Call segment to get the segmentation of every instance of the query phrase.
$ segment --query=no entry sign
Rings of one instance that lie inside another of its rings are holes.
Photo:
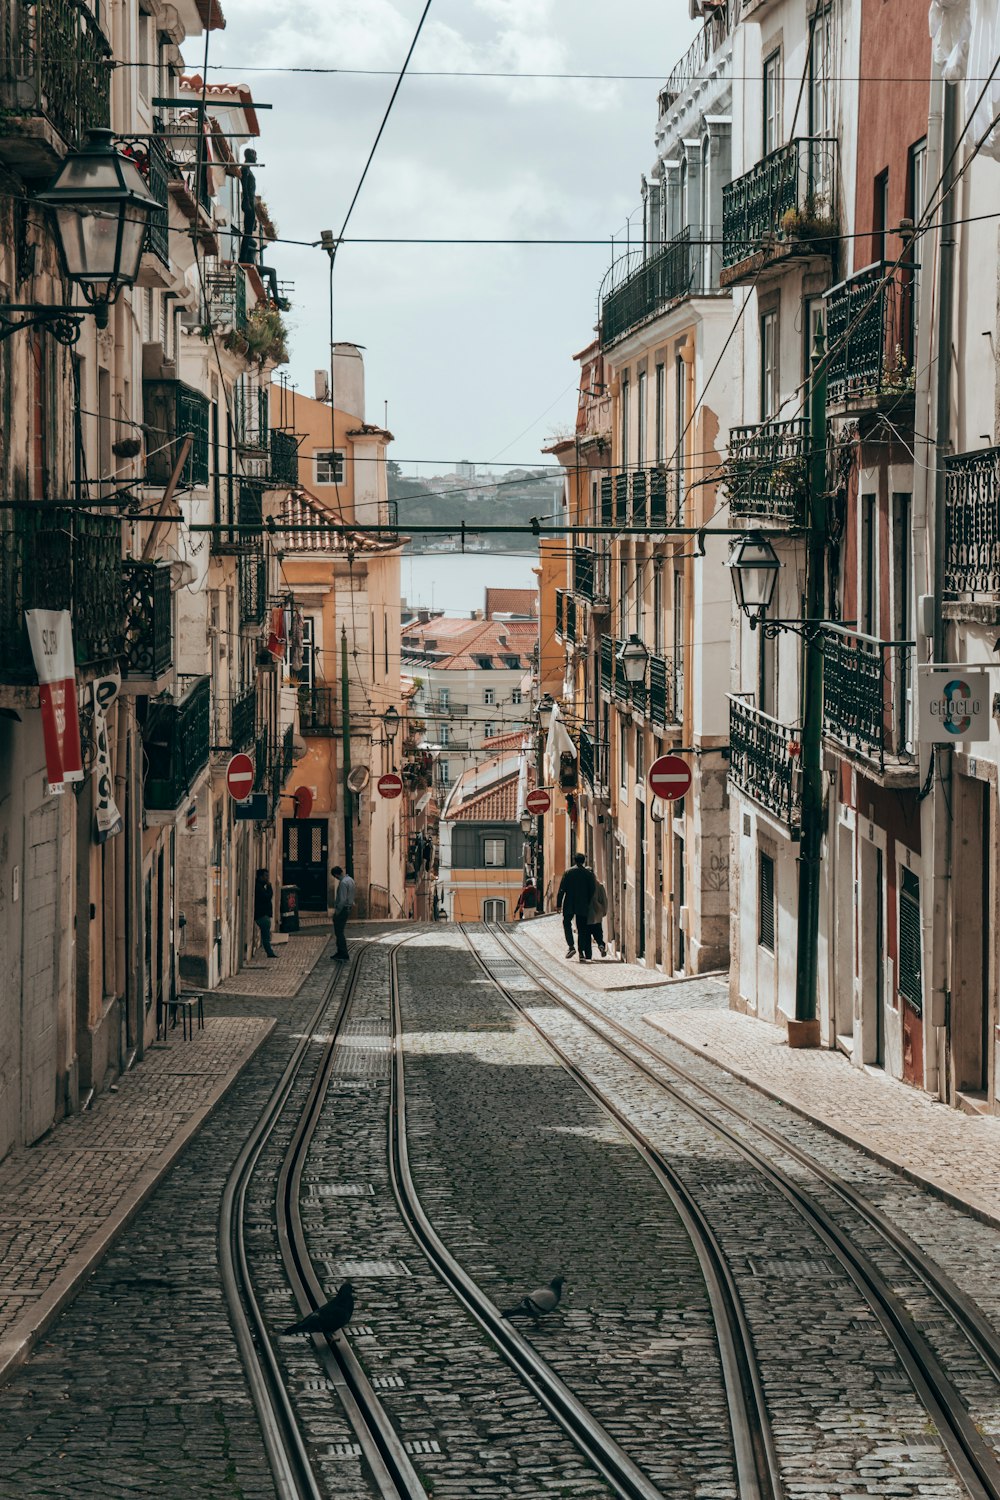
[[[526,811],[534,815],[544,815],[551,807],[551,798],[549,792],[543,788],[536,788],[528,793],[525,800]]]
[[[384,798],[392,799],[400,796],[403,789],[403,784],[400,776],[396,772],[381,775],[376,783],[379,794]]]
[[[245,800],[252,794],[255,775],[254,762],[250,755],[241,752],[233,756],[228,763],[226,775],[227,788],[232,798],[240,803]]]
[[[687,763],[677,755],[666,755],[656,760],[650,767],[647,777],[647,787],[652,794],[666,801],[675,801],[685,796],[692,786],[692,772]]]

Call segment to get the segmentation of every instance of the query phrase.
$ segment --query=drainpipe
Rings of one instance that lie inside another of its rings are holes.
[[[350,785],[351,761],[349,678],[348,667],[348,652],[346,625],[342,623],[341,648],[342,711],[342,766],[344,813],[344,871],[354,877],[353,860],[353,796]]]
[[[952,754],[949,748],[939,746],[921,759],[921,770],[929,790],[921,805],[921,846],[924,871],[930,870],[930,889],[922,903],[924,969],[929,985],[925,1021],[933,1035],[924,1039],[924,1088],[941,1096],[948,1091],[945,1070],[950,1001],[950,957],[951,801]],[[928,579],[933,619],[917,623],[932,626],[921,642],[928,661],[945,662],[945,625],[940,612],[945,560],[945,453],[950,447],[951,353],[954,288],[955,230],[938,231],[937,323],[934,335],[936,365],[930,390],[934,450],[927,455],[927,498],[925,510]],[[941,162],[950,162],[956,139],[956,88],[942,82],[937,86],[941,101],[934,124],[940,119]],[[954,165],[947,165],[939,215],[942,224],[953,218]]]

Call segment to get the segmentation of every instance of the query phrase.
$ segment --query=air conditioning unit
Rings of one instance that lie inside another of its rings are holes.
[[[324,370],[316,370],[314,373],[314,382],[315,400],[322,402],[328,402],[331,398],[328,372]]]

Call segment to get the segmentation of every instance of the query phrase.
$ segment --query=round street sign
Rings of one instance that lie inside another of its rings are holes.
[[[654,795],[666,801],[680,800],[690,790],[692,783],[692,772],[687,762],[675,755],[664,755],[652,763],[646,778],[647,789]]]
[[[294,809],[296,818],[308,819],[311,813],[313,804],[313,795],[311,789],[307,786],[299,786],[294,793]]]
[[[381,775],[376,783],[379,794],[384,798],[393,799],[401,795],[403,788],[402,778],[396,773],[392,772]]]
[[[249,798],[253,790],[255,771],[254,761],[250,755],[241,752],[234,755],[230,760],[227,767],[226,778],[228,791],[234,800],[241,802]]]
[[[528,793],[525,800],[525,810],[534,815],[544,815],[551,807],[551,798],[549,792],[543,788],[535,788]]]

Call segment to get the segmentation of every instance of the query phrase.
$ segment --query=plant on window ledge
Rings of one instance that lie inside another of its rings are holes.
[[[278,309],[272,306],[258,306],[248,317],[244,336],[248,356],[262,366],[268,363],[279,364],[286,363],[288,358],[287,339],[287,329]]]

